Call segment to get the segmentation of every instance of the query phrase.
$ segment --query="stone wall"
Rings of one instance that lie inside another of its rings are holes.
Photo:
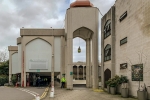
[[[115,4],[115,10],[116,8],[115,15],[115,22],[116,44],[116,74],[119,75],[123,75],[127,76],[130,81],[129,82],[129,86],[130,86],[129,90],[130,95],[135,96],[137,96],[137,92],[139,84],[138,85],[138,81],[132,81],[131,69],[131,65],[133,65],[143,63],[144,67],[143,65],[143,82],[141,82],[141,86],[142,85],[145,83],[148,87],[150,84],[150,78],[149,80],[150,72],[150,66],[149,68],[150,62],[150,38],[150,0],[117,0]],[[128,65],[127,69],[121,69],[120,71],[120,64],[122,64],[123,63],[127,63]],[[123,15],[127,10],[127,17],[120,22],[119,20],[121,15]],[[120,45],[120,40],[124,38],[127,37],[127,43]]]

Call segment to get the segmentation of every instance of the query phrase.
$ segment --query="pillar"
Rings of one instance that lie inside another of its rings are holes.
[[[90,73],[89,80],[90,78],[89,87],[92,88],[92,66],[90,62]]]
[[[83,73],[82,76],[84,80],[84,66],[82,66],[83,70]]]
[[[77,80],[79,80],[79,66],[77,66]]]
[[[9,50],[9,84],[11,84],[12,72],[12,56]]]
[[[30,82],[29,77],[29,73],[26,73],[27,82],[26,83],[27,88],[30,84],[28,83]]]
[[[90,64],[91,60],[90,57],[91,59],[90,55],[91,57],[90,46],[90,39],[87,39],[86,42],[86,87],[90,87],[90,75],[91,77],[90,72]]]
[[[54,35],[52,38],[53,42],[52,49],[52,61],[51,65],[52,63],[51,70],[51,86],[54,86],[54,55],[55,57],[54,52]]]
[[[97,89],[98,87],[98,35],[96,32],[94,35],[93,33],[92,42],[92,84],[93,86],[92,85],[93,89]]]
[[[60,80],[62,78],[62,74],[65,74],[65,58],[64,60],[65,56],[65,52],[64,54],[65,50],[65,39],[62,35],[61,38],[61,65],[60,72],[61,70],[60,75]],[[61,81],[60,84],[61,86]]]
[[[73,49],[73,44],[72,46],[73,43],[72,34],[68,34],[67,37],[67,55],[66,53],[67,57],[67,67],[66,65],[67,69],[67,73],[66,77],[67,81],[67,89],[73,89],[73,66],[72,68],[73,64],[73,53],[72,55]]]

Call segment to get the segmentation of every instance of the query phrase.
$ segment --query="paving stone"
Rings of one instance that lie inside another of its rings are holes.
[[[138,100],[134,98],[122,98],[121,95],[115,95],[107,94],[109,93],[102,91],[104,90],[96,90],[96,93],[93,89],[89,88],[81,88],[83,87],[79,88],[75,88],[72,90],[61,89],[60,87],[55,87],[55,93],[54,98],[50,98],[49,95],[50,97],[50,93],[48,93],[48,96],[43,100]]]

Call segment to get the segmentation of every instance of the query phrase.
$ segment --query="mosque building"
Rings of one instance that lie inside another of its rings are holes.
[[[73,78],[86,80],[86,87],[98,88],[99,84],[98,83],[98,76],[99,78],[98,70],[99,66],[98,57],[98,43],[99,27],[100,29],[99,22],[99,10],[96,6],[95,8],[92,3],[88,0],[78,0],[72,3],[71,3],[69,8],[67,9],[65,19],[65,28],[63,29],[41,28],[26,28],[22,27],[20,30],[20,37],[17,38],[17,46],[10,46],[8,47],[9,53],[9,62],[10,60],[9,69],[9,83],[11,80],[11,78],[13,74],[17,74],[20,79],[20,83],[22,87],[26,87],[26,86],[30,85],[32,79],[36,77],[36,75],[40,75],[40,77],[47,78],[51,77],[51,84],[54,85],[54,78],[58,76],[62,77],[62,75],[65,75],[67,82],[67,89],[73,89]],[[77,37],[79,37],[86,41],[86,61],[83,69],[83,65],[75,68],[78,69],[78,73],[75,73],[75,69],[73,61],[73,39]]]
[[[45,29],[29,28],[20,28],[20,37],[17,38],[17,46],[8,46],[9,54],[9,83],[11,80],[12,74],[17,74],[20,78],[21,86],[25,87],[29,85],[30,78],[38,74],[42,77],[50,77],[53,84],[55,77],[65,75],[67,82],[67,89],[73,89],[73,80],[86,80],[86,87],[97,89],[99,86],[99,80],[101,81],[101,85],[100,85],[103,89],[106,88],[106,81],[112,78],[116,75],[122,76],[126,76],[129,80],[129,95],[137,96],[137,91],[139,87],[139,79],[140,81],[140,85],[144,86],[144,84],[149,87],[150,83],[149,75],[150,77],[150,49],[150,0],[116,0],[115,3],[104,16],[103,15],[100,22],[100,17],[101,17],[99,9],[92,4],[89,0],[77,0],[69,5],[71,6],[66,10],[65,23],[65,29],[53,29],[49,28]],[[73,62],[73,39],[77,37],[82,38],[86,43],[86,62]],[[99,29],[101,28],[101,64],[99,64],[98,56],[99,56],[98,44],[99,38]],[[99,24],[101,22],[101,26]]]

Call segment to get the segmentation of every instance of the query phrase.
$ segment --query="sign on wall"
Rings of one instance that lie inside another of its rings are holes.
[[[45,59],[30,59],[29,62],[29,69],[33,70],[36,69],[36,70],[39,69],[47,70],[48,68],[48,61]]]
[[[132,65],[132,81],[143,81],[143,64],[135,64],[137,65]]]

